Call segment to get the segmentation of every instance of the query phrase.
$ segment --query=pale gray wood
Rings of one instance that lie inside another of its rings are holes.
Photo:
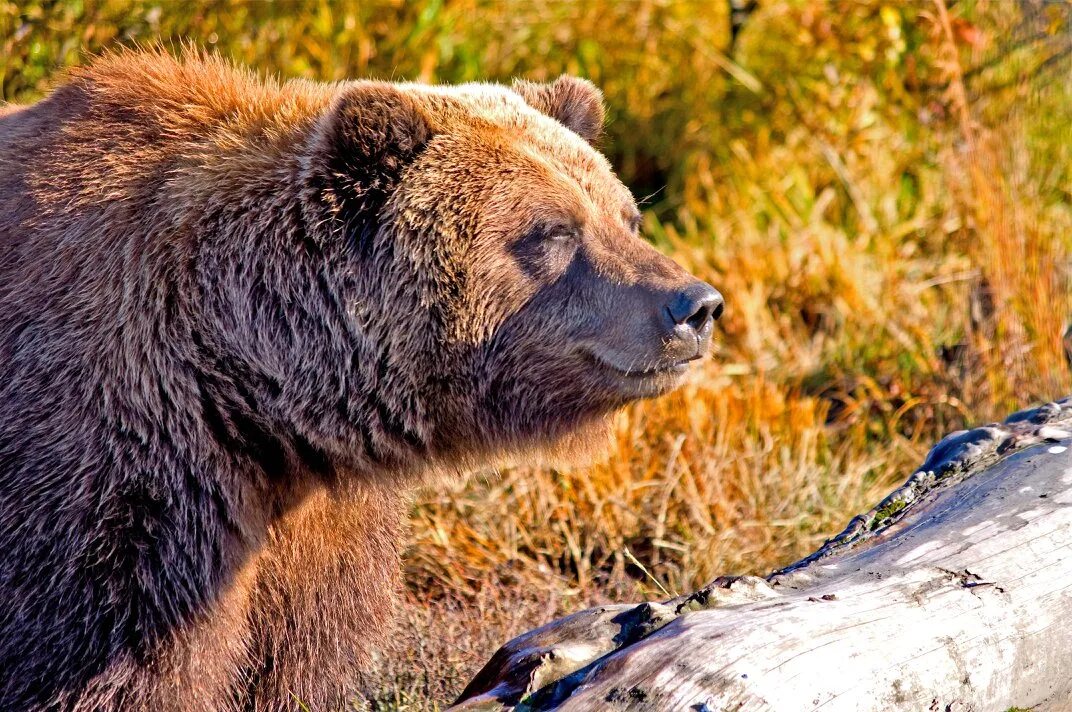
[[[766,577],[723,577],[692,595],[665,602],[591,609],[559,620],[507,643],[469,685],[454,710],[803,710],[840,711],[1066,709],[1072,707],[1072,399],[1011,415],[1007,422],[952,434],[934,447],[922,467],[901,487],[810,556]]]

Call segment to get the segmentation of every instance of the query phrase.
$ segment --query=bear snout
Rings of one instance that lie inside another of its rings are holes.
[[[698,358],[705,353],[710,342],[714,322],[720,318],[724,309],[724,299],[719,291],[705,282],[697,281],[675,294],[664,307],[665,320],[664,325],[668,332],[669,340],[680,342],[685,351],[695,349],[695,355],[682,357],[687,359]]]

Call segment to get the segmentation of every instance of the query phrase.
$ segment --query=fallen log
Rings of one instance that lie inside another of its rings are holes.
[[[1071,398],[1012,415],[1003,423],[957,432],[940,441],[909,480],[810,556],[767,576],[722,577],[693,594],[663,602],[599,607],[575,614],[518,637],[501,648],[465,689],[453,710],[696,710],[949,711],[1072,708],[1072,434]]]

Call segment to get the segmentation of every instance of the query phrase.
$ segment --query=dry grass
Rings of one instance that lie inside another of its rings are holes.
[[[322,79],[368,75],[448,81],[571,72],[589,75],[606,90],[611,119],[606,149],[638,196],[655,194],[646,205],[646,233],[657,245],[722,290],[728,303],[716,353],[678,393],[628,409],[616,421],[616,446],[606,462],[590,467],[489,472],[425,491],[415,509],[406,567],[410,601],[395,644],[366,681],[364,707],[429,710],[448,700],[502,640],[569,610],[605,600],[634,600],[690,589],[721,573],[766,571],[806,553],[909,473],[937,437],[966,424],[994,419],[1022,405],[1072,392],[1062,337],[1070,314],[1068,255],[1072,233],[1072,92],[1068,4],[992,0],[893,2],[877,0],[766,0],[731,47],[724,14],[693,0],[636,0],[620,3],[446,1],[245,3],[162,5],[86,1],[14,8],[0,3],[1,72],[6,97],[32,97],[43,89],[58,64],[79,61],[78,46],[159,37],[207,42],[248,65]]]

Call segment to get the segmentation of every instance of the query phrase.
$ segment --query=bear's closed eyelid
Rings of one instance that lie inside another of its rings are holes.
[[[565,242],[569,242],[574,240],[580,236],[580,228],[573,224],[562,222],[552,222],[550,223],[542,223],[535,226],[528,233],[530,237],[544,241]]]
[[[547,234],[548,239],[555,241],[563,242],[572,241],[578,238],[580,234],[580,230],[572,226],[561,226],[551,230]]]

